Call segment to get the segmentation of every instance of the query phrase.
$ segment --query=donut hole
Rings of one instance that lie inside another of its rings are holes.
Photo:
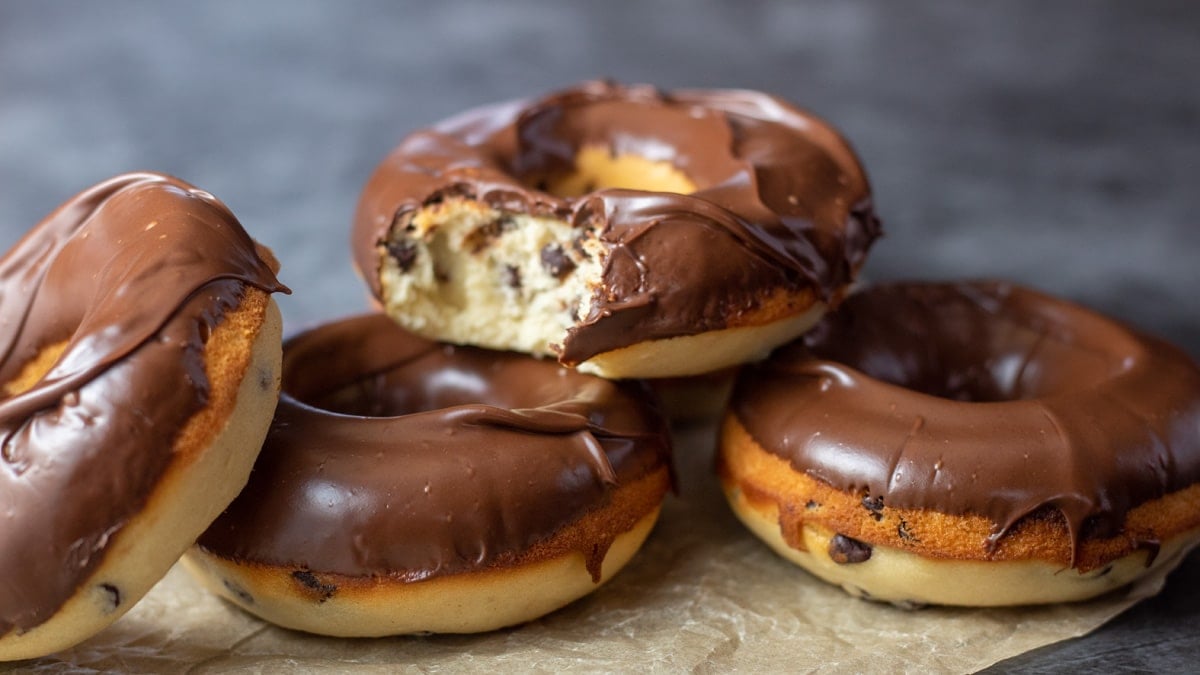
[[[986,294],[971,292],[971,287],[927,287],[917,293],[885,286],[848,299],[842,308],[806,337],[805,345],[814,356],[848,365],[876,379],[931,396],[963,402],[998,402],[1036,399],[1086,388],[1104,382],[1127,367],[1122,351],[1096,337],[1101,330],[1111,336],[1112,327],[1093,326],[1084,316],[1063,308],[1039,313],[1031,310],[1027,300],[988,301]]]
[[[683,172],[667,161],[656,161],[637,154],[617,154],[602,146],[583,146],[575,156],[573,169],[563,173],[550,174],[536,178],[528,185],[562,198],[575,198],[600,189],[623,189],[681,194],[691,194],[697,190],[696,184]]]
[[[443,408],[470,404],[501,405],[498,397],[488,392],[489,383],[482,373],[460,368],[448,368],[436,373],[413,372],[420,364],[370,376],[304,401],[309,404],[335,413],[369,417],[393,417],[436,410]]]
[[[561,198],[575,198],[604,188],[688,194],[723,182],[745,168],[728,152],[734,143],[726,116],[701,106],[664,105],[657,92],[648,89],[613,98],[601,92],[563,100],[555,105],[530,107],[516,120],[516,152],[503,151],[502,163],[524,185]]]
[[[353,343],[354,337],[347,334],[344,345],[335,339],[331,353],[348,354],[346,358],[326,360],[321,367],[314,368],[303,347],[291,349],[285,362],[282,389],[289,396],[310,406],[339,414],[370,417],[393,417],[469,405],[485,405],[508,409],[538,408],[596,396],[595,387],[610,387],[609,383],[565,369],[553,362],[532,360],[523,355],[430,343],[415,354],[393,356],[389,362],[371,363],[354,357],[354,349],[360,349],[359,354],[374,351]],[[384,335],[393,330],[396,342],[415,339],[385,318],[378,319],[389,322],[388,331],[376,330]]]
[[[2,393],[5,398],[16,396],[28,391],[50,371],[67,347],[68,341],[64,340],[50,345],[41,349],[37,355],[23,366],[16,376],[4,384]]]

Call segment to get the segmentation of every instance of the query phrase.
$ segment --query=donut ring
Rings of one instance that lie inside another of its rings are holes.
[[[432,632],[464,633],[489,630],[528,621],[571,602],[610,578],[632,557],[652,527],[670,483],[669,442],[662,421],[638,384],[604,381],[522,355],[440,345],[409,334],[383,315],[368,315],[327,325],[289,340],[284,347],[283,390],[277,416],[246,490],[200,539],[184,561],[209,589],[251,613],[281,626],[335,636],[372,636]]]
[[[0,659],[11,660],[47,655],[84,640],[120,617],[163,575],[244,484],[276,403],[280,353],[279,314],[268,293],[286,290],[275,279],[271,254],[255,244],[221,202],[177,179],[155,174],[130,174],[108,180],[72,198],[25,236],[0,262],[0,383],[0,501],[5,517],[0,544]]]
[[[712,371],[762,356],[812,326],[826,306],[838,302],[880,231],[862,168],[848,144],[827,124],[774,97],[750,91],[675,91],[592,82],[533,101],[522,101],[475,110],[409,136],[375,171],[358,203],[353,242],[357,266],[386,312],[407,328],[430,339],[553,356],[566,365],[609,378],[686,376]]]
[[[1200,369],[1179,350],[1080,307],[1015,285],[981,282],[960,284],[901,284],[880,286],[855,295],[808,337],[740,375],[723,430],[719,470],[727,496],[739,518],[783,556],[855,594],[904,604],[1009,605],[1081,600],[1114,589],[1180,557],[1200,539]]]

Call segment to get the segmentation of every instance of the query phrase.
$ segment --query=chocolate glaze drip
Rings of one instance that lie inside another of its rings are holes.
[[[275,280],[266,249],[258,249],[226,207],[211,196],[176,179],[156,174],[127,174],[99,184],[68,201],[32,230],[0,262],[0,381],[9,382],[47,346],[66,342],[65,351],[46,375],[30,389],[0,401],[0,634],[35,627],[51,617],[104,559],[109,542],[140,509],[171,461],[175,434],[205,403],[208,391],[203,359],[204,342],[226,311],[238,305],[246,284],[271,292],[287,290]]]
[[[384,315],[367,315],[324,326],[289,340],[284,349],[283,391],[275,420],[246,489],[198,541],[203,548],[221,557],[354,577],[382,577],[410,581],[503,565],[589,512],[604,505],[611,490],[669,466],[670,445],[664,424],[641,385],[606,381],[522,355],[440,345],[409,334]],[[600,548],[579,542],[595,579],[616,529]]]
[[[602,352],[646,340],[694,334],[738,324],[738,317],[757,308],[768,291],[809,289],[829,303],[852,278],[880,231],[863,170],[849,145],[827,124],[777,98],[751,91],[677,91],[665,94],[647,86],[626,87],[593,81],[534,101],[520,101],[471,111],[407,138],[377,169],[360,198],[353,238],[355,260],[377,297],[381,295],[378,272],[389,229],[403,214],[450,196],[466,196],[505,211],[553,215],[581,228],[597,222],[609,251],[600,288],[587,316],[571,329],[561,349],[560,361],[574,365]],[[531,177],[572,170],[576,153],[584,146],[608,147],[615,155],[630,154],[672,163],[699,188],[689,195],[621,189],[602,189],[577,198],[560,198],[524,184]]]
[[[1023,517],[1052,510],[1062,513],[1077,551],[1081,537],[1115,535],[1131,508],[1200,481],[1200,369],[1176,348],[1080,307],[1030,290],[1002,283],[977,282],[958,284],[899,284],[878,286],[852,296],[803,340],[780,350],[767,362],[745,369],[735,388],[734,410],[754,439],[768,451],[787,459],[794,467],[843,491],[861,492],[887,506],[986,516],[994,523],[992,546]]]

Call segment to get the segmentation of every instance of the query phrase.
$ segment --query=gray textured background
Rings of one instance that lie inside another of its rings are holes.
[[[252,233],[276,250],[295,294],[282,302],[288,331],[366,308],[364,292],[350,265],[346,234],[359,188],[377,161],[408,131],[475,104],[536,93],[596,76],[674,86],[759,88],[783,94],[838,124],[857,147],[871,175],[888,235],[877,245],[866,271],[871,278],[1004,276],[1071,297],[1163,335],[1200,357],[1200,262],[1200,4],[1192,2],[1013,2],[989,4],[946,2],[652,2],[241,3],[232,1],[187,4],[6,2],[0,5],[0,245],[7,246],[62,200],[96,181],[126,170],[149,169],[175,173],[225,200]],[[1193,556],[1160,598],[1143,605],[1092,637],[1055,646],[1002,665],[1005,670],[1145,668],[1184,671],[1200,647],[1195,625],[1200,618],[1200,557]]]

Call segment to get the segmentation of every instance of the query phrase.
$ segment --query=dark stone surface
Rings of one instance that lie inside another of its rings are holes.
[[[673,86],[743,86],[779,92],[836,122],[855,143],[872,177],[887,231],[866,270],[871,278],[1007,277],[1073,298],[1167,337],[1200,357],[1200,223],[1200,5],[1189,2],[908,2],[662,2],[246,3],[227,1],[181,4],[10,1],[0,4],[0,246],[6,247],[52,207],[87,185],[125,170],[152,169],[174,173],[215,193],[284,261],[283,278],[297,293],[282,303],[288,332],[367,308],[365,293],[350,264],[346,235],[359,188],[376,162],[404,133],[469,106],[546,90],[596,75]],[[1047,648],[1000,665],[1003,671],[1188,670],[1199,650],[1200,559],[1193,555],[1159,598],[1143,604],[1090,637]]]

